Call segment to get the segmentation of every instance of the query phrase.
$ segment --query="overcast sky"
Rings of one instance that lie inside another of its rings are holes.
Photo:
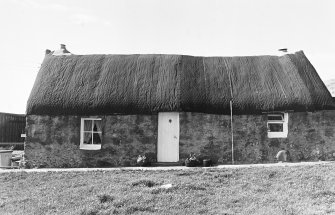
[[[335,59],[335,0],[329,0],[229,0],[94,0],[58,0],[0,0],[0,44],[2,49],[0,53],[0,112],[25,113],[25,106],[40,65],[44,57],[44,49],[59,50],[59,44],[63,43],[67,45],[68,50],[75,54],[130,54],[147,53],[180,54],[208,56],[278,55],[278,48],[288,48],[290,52],[303,50],[323,80],[334,79],[335,75],[333,63]]]

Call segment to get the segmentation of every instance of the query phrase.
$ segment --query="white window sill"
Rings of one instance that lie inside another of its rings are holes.
[[[268,132],[268,138],[287,138],[287,135],[289,135],[285,132]]]
[[[80,149],[85,150],[100,150],[101,148],[101,144],[86,144],[84,145],[80,145]]]

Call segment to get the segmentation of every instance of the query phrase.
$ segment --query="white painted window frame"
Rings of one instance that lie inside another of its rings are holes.
[[[80,149],[87,150],[100,150],[101,148],[101,144],[84,144],[84,122],[85,120],[96,121],[103,120],[100,118],[81,118],[80,136]],[[92,130],[92,139],[94,133],[98,133],[102,134],[102,131],[98,132],[93,132],[93,127]],[[92,122],[92,126],[94,125]]]
[[[268,136],[268,138],[287,138],[288,134],[288,113],[286,112],[282,112],[284,113],[270,113],[266,115],[269,116],[277,116],[282,115],[283,117],[283,119],[281,120],[267,120]],[[269,128],[269,124],[282,124],[283,126],[283,131],[281,132],[271,132]]]

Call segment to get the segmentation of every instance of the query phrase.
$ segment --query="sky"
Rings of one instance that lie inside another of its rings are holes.
[[[329,0],[178,0],[38,0],[0,0],[0,45],[1,49],[0,54],[0,112],[19,113],[25,113],[26,104],[46,49],[55,50],[59,49],[61,44],[66,44],[67,49],[74,54],[180,54],[202,56],[238,56],[261,55],[281,55],[277,50],[281,48],[288,48],[289,52],[302,50],[315,68],[323,81],[335,78],[334,67],[332,63],[335,59],[335,0]]]

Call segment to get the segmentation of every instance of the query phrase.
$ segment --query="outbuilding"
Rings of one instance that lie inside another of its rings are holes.
[[[24,114],[4,113],[0,113],[0,149],[12,149],[14,148],[19,150],[23,150],[26,120]]]

